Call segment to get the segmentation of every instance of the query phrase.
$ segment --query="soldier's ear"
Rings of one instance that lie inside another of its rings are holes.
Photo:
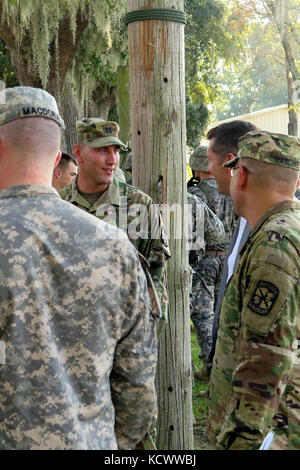
[[[240,165],[239,169],[235,171],[238,171],[238,178],[237,185],[237,189],[242,191],[243,190],[246,188],[248,181],[249,171],[244,166]]]
[[[58,180],[61,176],[62,174],[62,172],[60,168],[55,168],[55,175]]]
[[[82,163],[81,146],[79,144],[75,144],[73,147],[73,152],[76,159],[78,163]]]
[[[230,152],[231,153],[229,153],[226,155],[223,163],[226,163],[232,159],[236,157],[235,156],[234,154]]]

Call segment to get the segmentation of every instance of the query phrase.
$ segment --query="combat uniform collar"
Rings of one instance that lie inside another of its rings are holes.
[[[211,182],[215,182],[216,181],[214,177],[212,176],[205,178],[202,180],[201,181]],[[214,181],[211,181],[212,180]]]
[[[91,212],[95,211],[100,204],[106,204],[106,203],[118,206],[120,206],[120,199],[119,180],[114,176],[112,182],[107,189],[95,202],[91,207],[89,203],[78,191],[77,181],[78,177],[76,177],[71,184],[71,188],[72,192],[71,199],[68,201],[71,203],[77,202],[80,206],[84,207]]]
[[[202,184],[200,183],[205,183],[211,186],[216,186],[216,181],[214,177],[208,177],[210,178],[205,178],[200,181],[199,184],[200,185]]]
[[[252,237],[260,228],[268,218],[280,211],[295,208],[295,209],[300,208],[300,204],[299,201],[287,200],[279,203],[267,210],[257,222],[251,232],[250,237]]]
[[[26,185],[18,185],[10,187],[1,191],[0,192],[0,199],[15,197],[29,197],[40,196],[44,195],[57,197],[60,198],[60,197],[56,189],[49,185],[39,184],[30,184]]]
[[[102,204],[106,203],[118,206],[120,206],[120,195],[119,180],[115,177],[113,177],[113,180],[106,191],[102,194],[96,203],[98,203]]]
[[[291,209],[300,209],[300,202],[295,200],[287,200],[279,203],[273,206],[265,212],[257,222],[253,228],[253,229],[250,234],[249,239],[251,239],[259,230],[264,223],[273,215],[284,210]],[[246,243],[240,251],[239,254],[241,255],[244,251],[248,243]]]

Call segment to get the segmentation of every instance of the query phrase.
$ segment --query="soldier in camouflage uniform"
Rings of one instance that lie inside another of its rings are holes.
[[[211,360],[209,357],[212,345],[212,328],[215,304],[217,297],[221,273],[225,254],[230,242],[232,234],[234,228],[235,218],[232,201],[229,196],[220,195],[218,192],[216,181],[208,171],[207,148],[205,145],[200,145],[191,155],[189,164],[193,171],[193,176],[201,180],[198,184],[190,186],[187,190],[192,194],[198,196],[213,212],[220,220],[224,227],[225,232],[223,238],[216,240],[206,239],[206,250],[201,262],[194,267],[195,273],[193,277],[193,284],[192,288],[193,296],[191,316],[196,327],[198,342],[201,349],[201,356],[204,361],[204,368],[201,376],[195,375],[195,377],[207,381],[211,367]]]
[[[86,118],[77,122],[78,143],[74,147],[74,153],[79,164],[79,171],[78,176],[71,184],[60,191],[60,196],[81,209],[124,230],[132,243],[139,252],[147,261],[149,265],[149,270],[160,300],[163,314],[161,325],[165,325],[167,318],[167,299],[165,262],[170,255],[167,238],[164,234],[164,230],[159,210],[150,197],[141,191],[121,181],[113,175],[119,161],[119,148],[125,146],[118,138],[119,125],[114,122],[108,122],[98,118]]]
[[[227,287],[221,309],[218,335],[209,388],[207,432],[213,446],[218,449],[243,450],[257,450],[270,429],[276,433],[271,449],[300,449],[300,323],[299,319],[300,293],[300,202],[293,200],[300,167],[300,141],[294,137],[260,131],[251,131],[240,138],[238,156],[224,165],[232,170],[230,190],[237,213],[247,218],[252,230],[249,239],[241,251],[241,257],[236,270]]]
[[[60,127],[63,123],[59,115],[55,99],[45,91],[29,87],[17,87],[3,90],[0,94],[0,151],[1,155],[0,194],[0,222],[1,230],[0,275],[0,449],[132,449],[147,431],[151,423],[155,401],[154,381],[157,351],[154,323],[146,278],[136,251],[124,232],[89,215],[62,200],[51,184],[53,168],[60,158]]]
[[[168,244],[159,210],[150,197],[136,188],[121,181],[114,176],[114,172],[119,163],[119,149],[125,145],[118,138],[119,125],[114,122],[108,122],[98,118],[85,118],[77,122],[77,129],[78,141],[74,148],[74,153],[79,164],[79,172],[77,178],[60,192],[62,198],[96,217],[120,228],[126,232],[131,242],[142,256],[147,264],[155,289],[150,290],[153,296],[157,292],[161,307],[162,316],[157,322],[157,333],[159,337],[166,325],[168,304],[165,263],[170,255]],[[149,434],[138,447],[144,449],[156,449],[151,437]]]
[[[77,174],[78,164],[76,160],[69,154],[65,152],[62,152],[60,161],[53,171],[52,182],[52,186],[58,191],[67,185],[71,183],[73,179]]]

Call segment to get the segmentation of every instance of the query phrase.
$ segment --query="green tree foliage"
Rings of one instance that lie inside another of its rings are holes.
[[[225,63],[230,63],[235,60],[234,51],[238,49],[241,38],[233,33],[231,26],[232,0],[185,0],[185,9],[187,16],[187,22],[185,34],[186,52],[186,80],[187,102],[187,145],[193,148],[198,144],[203,135],[209,119],[211,104],[218,98],[219,86],[217,68],[221,60]]]
[[[222,119],[249,112],[290,102],[291,91],[288,92],[287,80],[290,72],[295,89],[299,80],[299,54],[300,32],[299,18],[300,0],[239,0],[232,11],[234,20],[232,25],[241,40],[241,46],[237,53],[236,60],[231,63],[222,63],[218,68],[219,95],[214,104],[215,119]]]
[[[98,44],[105,42],[110,43],[111,37],[110,18],[115,16],[116,11],[124,12],[121,3],[114,0],[52,0],[48,2],[42,2],[38,0],[0,0],[1,20],[0,29],[5,33],[8,29],[15,41],[16,50],[27,41],[28,48],[17,51],[31,57],[30,63],[40,78],[42,85],[46,87],[51,71],[52,59],[55,54],[57,66],[62,66],[67,57],[59,58],[61,50],[61,40],[75,44],[76,40],[76,35],[79,31],[79,26],[83,23],[82,34],[86,26],[92,27],[97,37]],[[68,37],[63,33],[68,33]]]
[[[199,144],[201,137],[204,135],[209,116],[209,112],[205,102],[201,99],[197,102],[192,102],[187,94],[186,101],[186,111],[187,133],[187,145],[192,149],[196,148]]]
[[[277,31],[284,55],[285,62],[289,103],[291,107],[299,107],[300,101],[300,17],[300,0],[264,0],[263,2],[265,6],[265,13],[270,22],[270,25]]]
[[[88,101],[93,102],[96,108],[101,105],[103,87],[100,86],[96,79],[95,67],[99,69],[101,61],[104,71],[102,75],[106,81],[109,74],[109,67],[106,59],[109,55],[110,65],[115,68],[120,53],[113,53],[118,50],[118,42],[119,34],[118,23],[126,10],[126,0],[52,0],[48,2],[42,2],[38,0],[0,0],[0,35],[9,50],[14,71],[20,84],[44,88],[56,97],[66,124],[66,150],[70,152],[75,138],[75,121],[85,110],[84,106]],[[78,51],[78,47],[81,41],[84,45]]]
[[[6,87],[11,87],[18,86],[19,84],[12,66],[9,52],[7,47],[4,41],[0,38],[0,80],[3,81]]]
[[[215,43],[211,34],[213,24],[218,22],[217,18],[222,18],[224,10],[220,2],[216,1],[190,0],[186,0],[184,4],[187,17],[187,22],[185,30],[186,76],[186,84],[187,106],[186,110],[187,118],[187,145],[192,148],[197,146],[203,134],[209,115],[207,105],[211,100],[214,93],[214,80],[212,70],[215,59]]]
[[[81,40],[89,39],[89,44],[84,47],[86,61],[95,58],[91,54],[95,51],[102,53],[113,48],[115,42],[114,38],[120,36],[116,27],[116,20],[124,14],[126,1],[106,0],[52,0],[48,2],[42,2],[38,0],[1,0],[0,5],[0,34],[10,51],[14,69],[19,81],[24,84],[29,84],[47,89],[55,94],[61,92],[67,75],[74,64],[74,58],[78,50],[78,45]],[[114,59],[114,53],[110,57]]]
[[[114,113],[114,109],[116,105],[117,83],[118,79],[117,72],[118,67],[128,64],[127,33],[123,19],[124,17],[126,0],[123,0],[116,9],[116,4],[111,7],[109,21],[106,34],[100,35],[95,25],[91,25],[84,33],[81,39],[71,72],[73,83],[80,101],[83,107],[88,112],[92,105],[93,112],[97,112],[95,108],[100,101],[106,102],[106,112],[102,109],[97,109],[103,117],[107,117],[107,113]]]
[[[279,44],[271,41],[270,32],[267,37],[266,27],[258,26],[254,28],[249,37],[244,36],[244,46],[240,50],[238,56],[238,60],[229,64],[220,63],[218,69],[219,94],[214,104],[214,113],[217,119],[220,120],[265,108],[279,105],[287,102],[287,91],[285,83],[285,69],[282,55]]]

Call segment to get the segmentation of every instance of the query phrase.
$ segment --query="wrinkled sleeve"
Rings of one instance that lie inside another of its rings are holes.
[[[116,347],[113,367],[110,379],[112,396],[115,410],[115,431],[119,449],[128,450],[133,449],[138,442],[145,436],[151,424],[155,405],[155,392],[154,381],[157,358],[157,345],[154,319],[152,314],[146,278],[139,262],[138,261],[136,271],[132,273],[131,288],[128,294],[127,311],[127,319],[124,324],[122,337]]]
[[[271,427],[272,421],[292,372],[297,357],[299,326],[297,319],[299,308],[298,304],[300,292],[299,287],[297,261],[293,262],[293,256],[289,258],[289,251],[270,255],[270,251],[265,249],[266,255],[260,257],[260,261],[249,268],[242,302],[241,325],[241,332],[237,365],[233,373],[232,386],[234,393],[231,401],[228,405],[225,420],[218,442],[222,449],[239,450],[257,450]]]
[[[222,222],[212,211],[207,205],[204,205],[204,235],[206,244],[211,245],[218,243],[223,243],[225,238],[225,232],[224,227]]]
[[[189,260],[190,264],[194,265],[200,262],[204,254],[206,244],[210,244],[219,243],[224,241],[225,233],[224,227],[221,221],[197,195],[187,192],[188,214],[188,232],[189,254]]]

